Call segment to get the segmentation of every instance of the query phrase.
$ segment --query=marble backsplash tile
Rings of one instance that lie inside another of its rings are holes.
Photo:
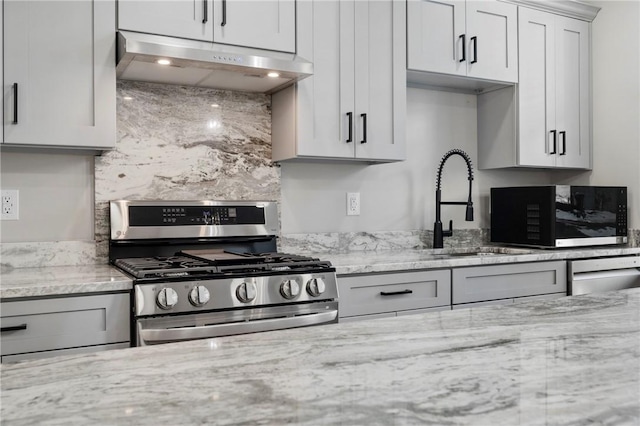
[[[356,251],[373,251],[415,249],[428,249],[433,248],[433,232],[429,230],[415,230],[411,231],[390,231],[335,233],[294,234],[281,235],[278,241],[280,251],[293,253],[342,253]],[[454,231],[454,236],[445,238],[444,243],[445,248],[464,247],[477,247],[487,244],[489,240],[488,229],[459,229]]]
[[[149,200],[153,199],[172,200],[280,200],[280,169],[271,162],[271,125],[270,96],[261,94],[127,81],[119,81],[117,87],[117,148],[97,158],[95,168],[95,232],[98,258],[106,260],[108,254],[109,224],[108,201],[118,199]]]

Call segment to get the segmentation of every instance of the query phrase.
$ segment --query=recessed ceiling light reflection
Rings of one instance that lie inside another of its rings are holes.
[[[134,99],[130,96],[125,96],[124,95],[123,100],[128,101],[130,101]]]
[[[279,73],[275,72],[269,72],[267,75],[267,76],[272,78],[276,78],[280,76]]]
[[[161,65],[170,65],[171,63],[171,61],[167,59],[158,59],[156,62]]]
[[[214,108],[218,108],[221,106],[219,105],[220,104],[215,103],[211,104],[211,107]]]

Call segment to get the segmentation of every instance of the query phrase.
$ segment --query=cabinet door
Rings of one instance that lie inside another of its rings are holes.
[[[519,137],[518,164],[524,166],[555,166],[557,150],[557,138],[555,106],[555,32],[554,15],[530,9],[520,8],[519,15],[519,57],[520,57],[518,94],[519,116]]]
[[[191,1],[175,0],[157,1],[153,2],[140,0],[118,0],[118,29],[127,30],[146,33],[212,42],[213,38],[213,17],[212,0],[197,0]]]
[[[408,0],[407,5],[407,61],[408,69],[466,76],[467,70],[466,62],[462,61],[464,46],[462,42],[465,31],[465,0]]]
[[[467,75],[471,77],[492,80],[511,82],[518,82],[518,47],[517,43],[518,37],[518,11],[517,6],[497,1],[466,1],[466,53]]]
[[[99,345],[104,345],[130,342],[130,295],[126,293],[82,296],[47,299],[39,299],[20,301],[3,302],[1,322],[3,330],[1,338],[1,352],[2,356],[72,348],[91,347],[100,350]]]
[[[112,148],[115,144],[115,1],[94,0],[90,1],[3,1],[4,13],[4,79],[3,83],[4,113],[4,143],[95,148]]]
[[[436,270],[434,271],[402,272],[383,274],[371,274],[355,276],[340,276],[337,281],[340,295],[340,318],[345,317],[385,313],[403,311],[436,307],[451,306],[451,272],[447,270]]]
[[[406,66],[406,3],[401,1],[359,1],[355,1],[355,74],[354,78],[355,96],[355,153],[357,158],[364,159],[403,160],[405,156]]]
[[[589,168],[591,161],[591,152],[589,114],[590,89],[589,24],[579,20],[561,17],[556,17],[556,29],[555,33],[556,47],[556,126],[558,130],[558,150],[557,165],[561,167],[580,168]]]
[[[503,299],[511,299],[516,297],[531,296],[555,293],[567,293],[567,286],[566,261],[554,261],[552,262],[524,263],[460,268],[453,269],[452,276],[452,301],[454,305],[464,303],[489,301]]]
[[[288,52],[295,52],[295,0],[214,0],[214,34],[213,38],[215,42],[256,48]]]
[[[353,73],[354,53],[353,33],[354,1],[313,1],[298,4],[298,20],[304,23],[298,31],[298,54],[314,62],[314,74],[293,86],[272,94],[272,125],[273,157],[275,161],[297,157],[336,158],[354,158],[353,127],[354,103]],[[351,132],[351,142],[347,141]]]

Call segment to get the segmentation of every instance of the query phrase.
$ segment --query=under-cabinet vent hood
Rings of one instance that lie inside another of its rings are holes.
[[[272,93],[311,75],[313,71],[313,64],[291,53],[268,51],[242,47],[124,31],[117,33],[117,78],[125,80],[133,80],[252,92]],[[156,62],[161,59],[170,61],[169,65],[162,65]],[[268,73],[277,73],[278,77],[269,77]]]

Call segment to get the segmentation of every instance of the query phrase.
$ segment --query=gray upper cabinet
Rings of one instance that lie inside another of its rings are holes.
[[[118,0],[118,29],[168,36],[285,52],[296,52],[295,34],[295,16],[296,4],[295,0],[257,0],[253,1],[237,0],[165,1]]]
[[[118,29],[204,41],[213,41],[213,13],[212,0],[196,1],[158,1],[154,2],[135,0],[118,0]]]
[[[404,1],[387,0],[381,1],[348,0],[338,1],[317,0],[298,3],[298,55],[314,62],[314,75],[272,95],[272,157],[274,161],[297,159],[335,159],[380,162],[404,160],[405,156],[406,68],[406,5]]]
[[[407,0],[407,30],[408,68],[411,71],[409,81],[420,82],[424,80],[438,86],[438,76],[425,77],[416,72],[425,72],[462,77],[513,83],[518,81],[517,32],[517,6],[499,1],[429,0]],[[451,80],[441,79],[443,83],[452,84]]]
[[[519,47],[520,69],[519,85],[478,95],[478,123],[479,167],[483,169],[511,167],[526,167],[587,169],[591,168],[590,81],[590,22],[566,17],[543,11],[519,7]]]
[[[3,141],[4,145],[107,149],[115,147],[115,1],[88,0],[84,1],[3,1]]]

